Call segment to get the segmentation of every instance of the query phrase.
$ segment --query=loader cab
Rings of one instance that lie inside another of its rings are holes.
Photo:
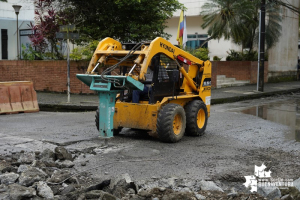
[[[150,103],[157,103],[155,102],[160,101],[165,97],[169,97],[173,98],[179,94],[180,88],[179,70],[177,68],[177,63],[163,54],[156,54],[152,59],[151,65],[152,65],[154,71],[153,74],[152,86],[150,96]]]

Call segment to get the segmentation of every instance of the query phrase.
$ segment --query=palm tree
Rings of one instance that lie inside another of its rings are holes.
[[[222,36],[225,39],[232,39],[236,43],[242,45],[242,48],[247,47],[252,51],[254,44],[258,44],[258,36],[259,16],[260,0],[255,0],[251,1],[247,0],[209,0],[209,2],[205,3],[202,8],[203,11],[200,13],[203,17],[204,22],[201,27],[204,28],[208,28],[208,34],[211,36],[206,40],[208,41],[212,39],[220,39]],[[278,40],[281,34],[281,24],[280,26],[281,18],[279,5],[268,1],[266,8],[267,17],[266,18],[266,42],[267,48],[272,47]]]
[[[268,4],[266,4],[266,25],[265,42],[267,49],[268,49],[275,45],[281,35],[281,30],[282,30],[280,22],[282,21],[282,18],[280,12],[280,7],[279,5],[272,2],[268,2]],[[251,19],[249,20],[245,19],[243,23],[245,24],[247,28],[247,32],[246,37],[241,40],[243,41],[237,41],[234,39],[232,40],[236,43],[242,45],[242,47],[248,47],[250,52],[251,50],[252,52],[254,45],[255,47],[258,43],[259,35],[259,20],[260,0],[254,0],[253,3],[253,10],[251,15]]]
[[[253,4],[248,0],[210,0],[202,6],[202,12],[199,14],[203,16],[204,23],[200,26],[204,29],[208,27],[208,33],[210,36],[206,41],[206,42],[212,39],[219,39],[223,37],[226,39],[232,38],[236,41],[240,41],[246,36],[247,30],[246,25],[242,23],[245,19],[250,20],[251,15],[253,8]]]

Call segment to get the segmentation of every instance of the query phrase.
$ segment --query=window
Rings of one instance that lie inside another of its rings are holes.
[[[208,37],[208,35],[206,34],[191,34],[187,35],[187,37],[188,40],[186,44],[186,47],[192,49],[196,49],[200,47]],[[207,48],[208,46],[206,42],[203,47]]]
[[[2,59],[8,59],[8,38],[7,29],[1,29],[1,45]]]

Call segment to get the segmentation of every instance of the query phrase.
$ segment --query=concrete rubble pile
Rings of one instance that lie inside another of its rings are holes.
[[[73,155],[63,147],[56,147],[54,151],[47,149],[42,152],[23,152],[13,154],[9,157],[0,155],[0,199],[9,199],[14,200],[31,199],[35,200],[44,199],[51,199],[60,200],[75,199],[82,200],[86,199],[115,200],[119,199],[125,200],[129,199],[138,200],[176,200],[225,199],[300,199],[300,179],[294,180],[294,186],[286,189],[280,189],[276,187],[267,189],[259,188],[257,193],[251,193],[248,188],[243,187],[244,178],[241,178],[237,181],[227,182],[216,180],[197,180],[181,179],[174,177],[163,178],[153,177],[147,180],[132,181],[130,175],[126,174],[106,180],[101,180],[94,178],[87,172],[78,172],[74,167],[75,164],[74,159],[78,159],[78,156],[83,154]],[[87,163],[81,163],[82,167]]]

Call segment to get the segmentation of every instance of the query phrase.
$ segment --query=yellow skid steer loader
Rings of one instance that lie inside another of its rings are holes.
[[[99,131],[100,136],[106,138],[112,137],[120,132],[123,127],[138,129],[148,130],[150,135],[158,137],[162,142],[178,142],[184,135],[195,136],[200,136],[204,134],[210,114],[211,88],[211,61],[204,62],[172,44],[163,38],[158,37],[151,42],[146,42],[134,44],[123,44],[111,38],[105,38],[98,45],[89,64],[86,74],[76,74],[78,78],[90,87],[90,89],[98,92],[99,98],[99,107],[96,113],[96,125]]]

